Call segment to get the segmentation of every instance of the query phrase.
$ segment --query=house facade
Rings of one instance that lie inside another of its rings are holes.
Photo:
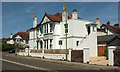
[[[19,32],[17,33],[14,35],[13,36],[11,32],[10,39],[6,42],[9,44],[15,44],[15,41],[18,45],[18,43],[22,45],[28,45],[29,39],[29,32]]]
[[[64,5],[63,4],[63,9],[62,13],[57,12],[57,13],[53,15],[45,13],[45,14],[40,23],[38,25],[37,22],[37,18],[35,12],[34,15],[33,22],[33,26],[30,30],[29,28],[29,43],[30,49],[47,49],[45,50],[54,49],[66,49],[66,35],[65,30],[66,18],[67,20],[67,27],[68,25],[67,34],[67,49],[72,48],[70,49],[77,50],[83,50],[83,48],[89,48],[90,52],[90,56],[92,57],[96,57],[97,55],[97,31],[96,24],[95,24],[92,22],[85,20],[82,19],[78,17],[78,14],[76,9],[75,8],[72,12],[72,15],[71,15],[68,13],[67,12]]]

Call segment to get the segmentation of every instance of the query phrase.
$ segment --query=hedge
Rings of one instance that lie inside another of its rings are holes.
[[[3,51],[7,51],[13,49],[15,49],[15,45],[12,44],[2,43],[0,45],[3,47],[0,47],[1,48],[2,48],[2,52]],[[0,50],[1,50],[1,49],[0,49]]]

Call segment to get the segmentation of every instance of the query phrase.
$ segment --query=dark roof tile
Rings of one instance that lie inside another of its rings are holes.
[[[22,37],[22,39],[29,39],[29,32],[19,32],[15,34],[12,39],[13,39],[17,36],[20,35],[18,36]]]

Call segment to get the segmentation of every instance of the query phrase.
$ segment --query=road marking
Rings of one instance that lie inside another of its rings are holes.
[[[28,67],[31,68],[33,68],[39,70],[43,70],[50,71],[50,69],[43,68],[34,66],[29,65],[21,63],[8,60],[4,59],[2,59],[0,58],[1,61],[3,61],[15,64]],[[55,70],[55,72],[56,72],[56,71]]]

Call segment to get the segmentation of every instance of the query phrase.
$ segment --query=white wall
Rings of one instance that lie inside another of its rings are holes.
[[[31,30],[29,33],[29,43],[30,49],[36,49],[33,47],[37,47],[36,39],[34,38],[36,38],[35,35],[36,37],[35,31]],[[34,33],[34,37],[33,35]]]
[[[88,37],[88,38],[85,39],[84,43],[83,43],[78,46],[76,46],[76,41],[79,41],[80,44],[81,40],[84,40],[82,39],[88,35],[88,34],[86,25],[91,23],[93,23],[85,20],[77,19],[78,20],[74,19],[70,19],[66,22],[68,22],[68,36],[67,34],[68,39],[67,41],[68,49],[71,48],[81,50],[82,48],[82,51],[84,47],[86,47],[90,48],[90,56],[97,56],[97,33],[95,32],[92,32],[93,31],[93,27],[91,26],[91,33]],[[62,44],[61,49],[65,49],[66,47],[66,40],[65,36],[66,38],[65,33],[65,25],[64,27],[65,22],[64,21],[59,23],[57,22],[53,22],[55,23],[55,27],[53,33],[53,49],[60,49],[59,40],[62,40]],[[29,45],[32,45],[29,47],[34,47],[32,46],[37,45],[32,41],[33,40],[29,41]],[[47,22],[47,19],[49,21],[46,17],[45,18],[42,23],[43,24],[45,22]],[[31,31],[30,33],[31,37],[33,34]],[[95,30],[96,32],[96,27],[95,26]]]

